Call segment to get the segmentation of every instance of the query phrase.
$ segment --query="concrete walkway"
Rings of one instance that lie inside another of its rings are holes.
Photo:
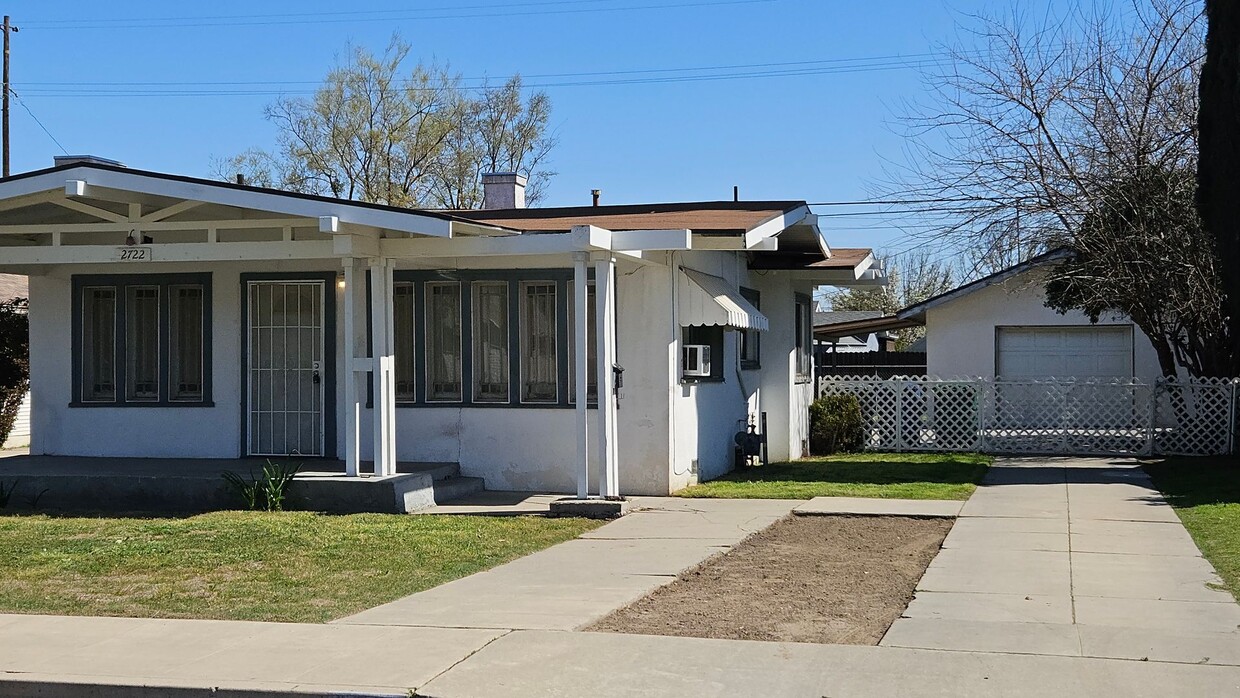
[[[1212,567],[1201,555],[1177,517],[1138,467],[1104,459],[1004,460],[991,469],[985,482],[965,505],[942,550],[920,581],[914,601],[881,641],[883,646],[1126,659],[1204,664],[1240,665],[1240,608],[1230,594],[1215,587],[1220,581]]]
[[[732,546],[789,513],[798,502],[790,500],[700,500],[673,498],[634,498],[634,512],[575,539],[475,575],[463,578],[336,621],[340,624],[515,629],[571,630],[582,627],[672,581],[680,572]]]

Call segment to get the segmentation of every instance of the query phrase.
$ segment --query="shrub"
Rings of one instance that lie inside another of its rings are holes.
[[[257,476],[251,470],[247,478],[230,471],[222,475],[229,485],[241,498],[247,509],[252,510],[282,511],[288,488],[301,465],[280,464],[269,460]]]
[[[810,405],[809,412],[810,434],[810,450],[813,455],[828,455],[838,452],[848,452],[861,450],[864,440],[864,432],[863,421],[859,402],[854,394],[828,394],[819,398]]]
[[[28,335],[27,300],[16,298],[0,302],[0,444],[7,440],[15,422],[21,402],[29,388]]]

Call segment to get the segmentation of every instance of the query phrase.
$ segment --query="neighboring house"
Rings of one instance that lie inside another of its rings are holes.
[[[895,337],[886,331],[866,332],[862,331],[856,334],[839,334],[828,331],[830,327],[842,323],[850,323],[855,321],[875,319],[883,316],[882,311],[816,311],[814,317],[816,344],[822,347],[823,352],[830,353],[895,351]]]
[[[20,406],[16,421],[6,440],[0,446],[7,449],[23,447],[29,444],[30,438],[30,397],[28,393]],[[28,284],[27,279],[24,275],[10,274],[0,274],[0,301],[6,301],[18,298],[28,298]]]
[[[916,325],[926,326],[927,374],[941,377],[1038,378],[1134,377],[1150,383],[1162,375],[1149,338],[1126,317],[1108,314],[1095,323],[1079,310],[1061,314],[1045,306],[1044,284],[1047,268],[1071,254],[1068,250],[1055,250],[906,308],[891,316],[856,323],[850,330],[891,330]]]
[[[812,292],[817,285],[874,285],[885,279],[870,250],[832,250],[804,202],[713,202],[541,209],[523,209],[524,179],[513,175],[484,177],[488,210],[447,212],[404,209],[136,170],[91,158],[0,180],[0,270],[30,273],[33,453],[87,456],[234,458],[250,455],[342,458],[348,473],[394,474],[397,461],[459,463],[462,475],[484,478],[488,489],[616,494],[665,494],[731,468],[734,432],[765,412],[771,459],[797,457],[807,450],[807,406],[812,398]]]

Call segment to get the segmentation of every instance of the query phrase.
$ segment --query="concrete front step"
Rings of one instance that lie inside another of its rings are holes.
[[[433,484],[433,499],[435,504],[441,504],[482,491],[485,487],[483,478],[456,476],[446,478],[435,480]]]

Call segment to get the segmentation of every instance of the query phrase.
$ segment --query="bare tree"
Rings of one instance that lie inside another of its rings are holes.
[[[216,175],[229,180],[238,172],[254,184],[397,206],[471,208],[481,203],[479,175],[495,166],[522,173],[531,179],[532,198],[536,201],[551,173],[541,166],[555,142],[546,133],[551,104],[545,92],[534,93],[524,102],[521,78],[515,77],[498,88],[483,87],[474,98],[460,86],[460,78],[443,66],[418,64],[408,73],[401,72],[412,47],[395,36],[382,55],[376,56],[362,48],[352,50],[348,62],[332,70],[312,98],[282,98],[267,107],[264,114],[280,129],[275,151],[252,149],[214,164]]]
[[[1018,9],[997,17],[973,17],[969,46],[951,49],[951,63],[927,77],[939,106],[909,115],[911,165],[904,178],[905,193],[937,201],[927,215],[935,225],[930,233],[967,260],[975,274],[1008,266],[1059,245],[1078,251],[1078,261],[1055,268],[1047,275],[1051,306],[1061,311],[1080,309],[1095,317],[1102,311],[1126,312],[1151,339],[1161,358],[1172,357],[1195,374],[1218,372],[1220,345],[1206,340],[1219,330],[1217,265],[1210,244],[1202,245],[1196,218],[1191,215],[1192,183],[1180,175],[1195,170],[1198,156],[1197,87],[1202,62],[1204,25],[1198,0],[1132,0],[1130,13],[1109,7],[1094,14],[1031,15]],[[1168,284],[1176,287],[1163,293],[1149,293]],[[1174,374],[1174,363],[1164,362],[1163,371]]]
[[[956,286],[958,275],[950,262],[938,258],[923,249],[886,259],[889,283],[883,286],[850,288],[837,291],[827,297],[832,310],[864,310],[879,311],[886,315],[894,314],[899,310],[950,290]],[[904,350],[926,334],[924,327],[912,327],[895,331],[897,349]]]

